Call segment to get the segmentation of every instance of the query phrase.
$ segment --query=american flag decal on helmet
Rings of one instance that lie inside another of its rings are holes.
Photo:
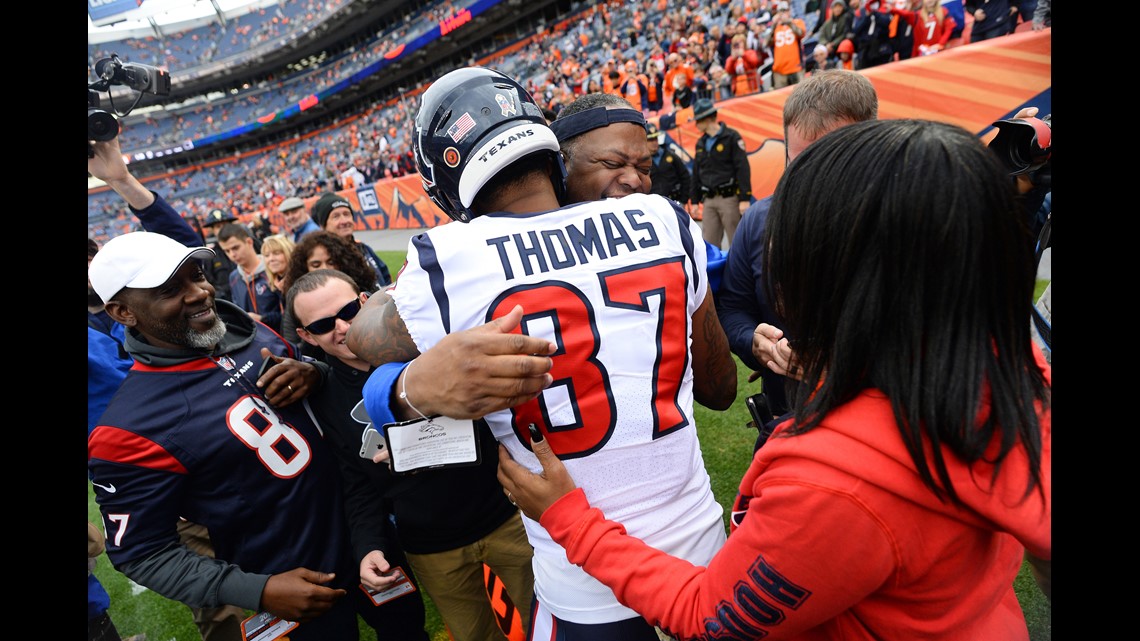
[[[452,140],[457,143],[472,129],[475,127],[475,121],[467,111],[460,118],[448,128],[447,133]]]

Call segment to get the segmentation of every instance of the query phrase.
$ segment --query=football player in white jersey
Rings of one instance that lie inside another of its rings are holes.
[[[428,87],[416,118],[415,155],[426,193],[454,222],[413,237],[398,284],[369,305],[382,305],[384,323],[354,324],[352,333],[368,333],[348,342],[361,357],[377,364],[413,360],[453,334],[499,319],[504,330],[551,342],[554,350],[533,350],[551,362],[545,388],[536,394],[518,393],[522,402],[483,417],[515,460],[538,472],[542,468],[530,450],[529,424],[535,424],[598,507],[648,544],[703,566],[726,540],[721,508],[712,493],[700,450],[693,412],[694,400],[712,409],[725,409],[735,400],[736,370],[708,290],[700,228],[685,211],[661,196],[641,194],[564,206],[565,172],[557,140],[528,92],[513,79],[490,69],[471,67],[450,72]],[[611,591],[573,565],[537,522],[524,519],[535,553],[536,600],[529,639],[565,641],[658,640],[654,627],[618,602]],[[374,425],[427,413],[473,419],[481,414],[449,406],[446,390],[435,389],[432,368],[403,365],[376,371],[365,388],[365,404]]]

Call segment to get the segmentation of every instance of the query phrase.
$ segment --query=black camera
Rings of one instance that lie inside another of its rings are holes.
[[[992,123],[999,131],[988,145],[997,155],[1012,176],[1027,174],[1037,171],[1047,164],[1051,157],[1051,114],[1041,119],[1035,118],[1026,118],[1002,120]]]
[[[100,97],[97,91],[89,90],[88,128],[89,132],[88,141],[106,141],[115,138],[119,132],[118,122],[112,114],[100,108]]]
[[[106,82],[106,88],[115,85],[126,86],[136,91],[158,95],[169,95],[171,83],[169,72],[155,67],[138,63],[125,63],[116,54],[112,54],[110,58],[101,59],[95,63],[95,74],[101,78],[96,84]]]
[[[99,91],[109,91],[111,86],[124,86],[139,92],[133,104],[120,117],[128,115],[139,102],[143,94],[169,95],[171,86],[170,73],[156,67],[137,63],[125,63],[115,53],[108,58],[101,59],[95,63],[95,73],[100,79],[89,84],[88,101],[89,157],[93,157],[93,151],[90,147],[90,141],[105,141],[114,139],[119,134],[119,127],[115,115],[111,112],[101,109]],[[113,99],[111,105],[114,109]]]

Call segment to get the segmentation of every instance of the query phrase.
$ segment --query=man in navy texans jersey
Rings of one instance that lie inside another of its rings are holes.
[[[324,381],[324,367],[294,359],[294,348],[232,303],[217,299],[197,260],[212,258],[212,249],[186,247],[160,234],[136,231],[110,240],[90,262],[89,279],[109,315],[127,328],[125,348],[136,362],[89,436],[89,468],[107,534],[106,551],[115,568],[139,584],[193,607],[227,604],[270,613],[301,624],[288,634],[293,641],[359,638],[353,600],[341,598],[358,584],[344,523],[344,509],[335,460],[301,400]],[[200,555],[180,546],[176,526],[179,516],[208,527],[217,558]],[[259,366],[269,358],[273,367],[259,374]]]

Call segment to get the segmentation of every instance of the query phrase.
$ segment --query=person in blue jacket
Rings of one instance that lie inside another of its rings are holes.
[[[787,340],[779,328],[780,322],[764,290],[765,275],[763,271],[765,248],[763,241],[768,210],[773,198],[769,195],[753,203],[745,213],[737,229],[723,271],[723,278],[716,300],[718,316],[729,341],[730,348],[752,372],[748,382],[760,380],[771,411],[777,417],[790,410],[785,388],[786,381],[780,360],[775,353],[777,344],[787,345]],[[795,86],[784,105],[782,114],[787,161],[789,165],[807,146],[830,131],[851,123],[875,119],[878,115],[878,97],[873,84],[859,72],[844,70],[825,70],[814,74]],[[755,447],[760,447],[768,436],[762,428]]]

